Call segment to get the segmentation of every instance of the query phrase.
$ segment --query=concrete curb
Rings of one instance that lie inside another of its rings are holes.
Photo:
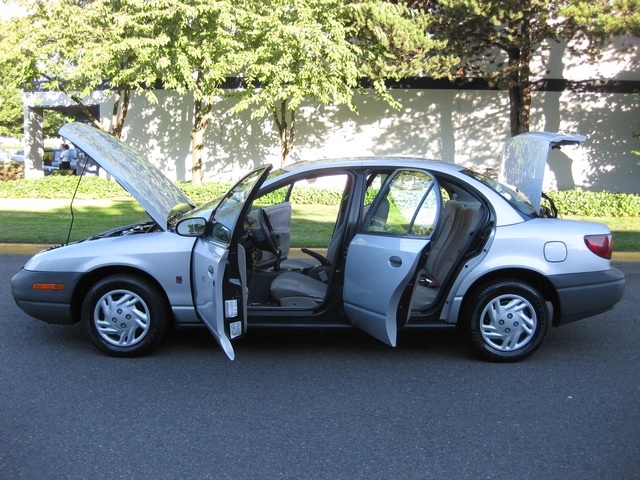
[[[0,254],[17,254],[32,255],[40,251],[50,247],[52,245],[36,244],[0,244]]]

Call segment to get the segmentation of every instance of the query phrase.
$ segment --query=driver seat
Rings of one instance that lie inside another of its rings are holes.
[[[271,285],[270,289],[272,297],[276,299],[281,306],[298,307],[315,308],[323,302],[327,292],[327,284],[306,275],[296,272],[283,272],[274,279]]]

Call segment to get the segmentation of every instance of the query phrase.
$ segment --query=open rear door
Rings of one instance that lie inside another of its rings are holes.
[[[396,346],[398,324],[404,324],[410,313],[411,296],[407,289],[417,273],[439,215],[440,195],[435,181],[427,172],[411,171],[398,171],[391,176],[372,205],[371,211],[365,220],[363,231],[357,234],[349,245],[346,262],[343,298],[345,311],[353,324],[390,346]]]
[[[417,270],[420,257],[429,241],[412,239],[407,242],[402,242],[395,238],[386,239],[359,234],[354,238],[349,247],[345,274],[344,297],[344,305],[346,313],[353,325],[360,328],[390,346],[396,346],[398,318],[398,314],[409,313],[408,308],[401,309],[402,296]],[[403,299],[410,304],[410,297]]]
[[[246,276],[246,260],[245,251],[238,241],[244,229],[244,220],[247,210],[257,191],[266,178],[271,166],[256,169],[245,177],[229,191],[215,209],[203,235],[196,240],[192,254],[192,283],[194,304],[198,315],[206,325],[229,358],[232,360],[236,357],[230,341],[245,334],[247,327],[247,302],[248,294]]]

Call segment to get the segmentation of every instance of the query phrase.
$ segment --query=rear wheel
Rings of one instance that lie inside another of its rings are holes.
[[[539,348],[549,328],[550,316],[544,297],[532,286],[527,283],[516,280],[504,280],[496,283],[486,284],[473,294],[464,313],[465,329],[474,348],[482,357],[492,361],[503,362],[512,362],[524,359]]]
[[[86,331],[96,346],[110,355],[124,357],[133,357],[146,355],[156,348],[165,335],[169,322],[169,307],[163,294],[155,285],[144,279],[130,275],[112,275],[99,281],[90,289],[85,297],[82,308],[82,320]]]

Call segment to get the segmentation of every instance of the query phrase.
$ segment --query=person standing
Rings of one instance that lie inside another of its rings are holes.
[[[69,149],[69,145],[67,144],[62,144],[61,147],[62,150],[60,154],[60,164],[59,168],[62,169],[69,170],[71,167],[71,153]]]

